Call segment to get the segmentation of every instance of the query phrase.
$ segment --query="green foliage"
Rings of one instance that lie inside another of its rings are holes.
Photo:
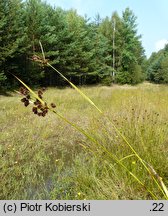
[[[93,22],[88,19],[77,14],[75,10],[66,11],[58,7],[54,8],[43,1],[39,0],[28,0],[24,2],[20,0],[11,0],[7,1],[3,0],[0,3],[0,41],[1,45],[0,50],[0,64],[1,70],[5,74],[1,79],[7,78],[6,83],[11,86],[16,83],[8,72],[16,74],[27,83],[33,85],[65,85],[65,83],[47,67],[31,61],[33,55],[41,55],[41,50],[39,44],[39,40],[43,45],[46,57],[50,62],[54,66],[72,81],[77,84],[81,85],[85,84],[102,83],[110,85],[112,80],[121,83],[128,83],[132,84],[139,83],[142,79],[143,68],[142,67],[144,59],[144,52],[141,43],[140,38],[137,34],[137,27],[136,18],[132,11],[128,8],[123,12],[122,18],[115,11],[111,18],[107,17],[103,20],[98,13]],[[115,67],[113,70],[113,51],[115,54]],[[136,65],[134,73],[132,70],[132,63]],[[116,77],[111,78],[113,71],[115,71]],[[115,34],[115,46],[113,46],[113,37]],[[114,31],[114,22],[117,24]]]
[[[1,31],[0,38],[0,68],[4,75],[0,77],[2,78],[1,79],[7,78],[6,82],[1,85],[10,86],[14,85],[14,83],[11,76],[9,72],[15,73],[17,74],[20,70],[19,63],[24,60],[20,59],[23,54],[25,51],[25,37],[26,39],[25,28],[23,18],[23,5],[20,0],[12,0],[6,1],[2,0],[0,3],[0,33]]]
[[[166,45],[164,49],[159,51],[158,53],[153,53],[149,59],[147,63],[148,64],[147,69],[148,79],[153,82],[158,83],[168,83],[168,69],[167,71],[168,65],[168,45]]]
[[[143,48],[140,40],[141,36],[137,35],[137,26],[136,19],[137,19],[133,13],[129,8],[126,8],[122,15],[121,19],[117,13],[118,12],[114,12],[111,18],[111,20],[107,17],[104,19],[100,27],[100,30],[105,37],[108,38],[110,48],[109,53],[111,56],[111,60],[113,57],[113,51],[115,55],[115,72],[116,76],[115,81],[120,83],[122,84],[126,83],[131,84],[136,84],[143,81],[143,75],[142,66],[145,59],[144,53],[144,49]],[[115,28],[111,28],[113,27],[115,22]],[[114,41],[114,46],[113,44]],[[112,61],[111,64],[112,66]]]
[[[137,84],[143,81],[144,80],[144,76],[142,72],[142,67],[140,65],[136,64],[132,64],[130,68],[131,78],[131,84]]]
[[[141,82],[142,73],[141,66],[142,63],[144,58],[144,51],[142,47],[141,42],[140,40],[141,36],[137,35],[137,31],[136,27],[137,27],[136,19],[137,19],[133,13],[129,8],[125,8],[127,9],[123,12],[122,23],[123,21],[123,27],[122,29],[124,37],[123,49],[121,54],[122,64],[122,71],[128,71],[130,79],[129,77],[128,80],[130,80],[131,84],[135,84]],[[126,82],[127,84],[127,79]]]
[[[111,86],[112,80],[111,76],[107,75],[109,76],[103,76],[103,78],[101,80],[101,84],[104,85]]]
[[[129,71],[118,72],[116,75],[116,78],[117,82],[121,84],[125,84],[125,83],[134,85],[142,82],[143,80],[144,82],[145,76],[142,72],[142,67],[139,65],[135,63],[131,63],[129,67]]]
[[[168,83],[168,56],[166,56],[161,63],[161,68],[160,69],[161,75],[163,78],[164,83]]]
[[[4,89],[5,81],[7,78],[4,73],[5,72],[0,72],[0,89],[1,91],[3,87]]]
[[[130,84],[131,82],[131,77],[128,71],[121,71],[123,72],[118,71],[116,75],[116,82],[122,84],[126,84],[126,83]]]
[[[6,80],[6,75],[5,77],[4,72],[1,72],[0,75],[0,82],[4,82],[2,81]]]

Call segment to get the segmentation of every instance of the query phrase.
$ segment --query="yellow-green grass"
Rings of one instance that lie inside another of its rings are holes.
[[[0,198],[3,199],[152,199],[151,195],[141,186],[121,167],[88,139],[62,120],[56,117],[53,113],[49,113],[46,117],[39,117],[33,114],[31,104],[26,109],[20,101],[21,97],[13,92],[10,97],[0,96],[0,152],[1,156],[0,167]],[[163,179],[168,186],[168,97],[168,87],[145,83],[135,87],[127,86],[119,86],[105,87],[101,86],[81,88],[105,114],[110,119],[114,122],[117,127],[125,136],[144,161],[151,165]],[[124,165],[132,172],[160,199],[164,199],[163,195],[149,176],[140,163],[113,128],[109,121],[105,118],[85,101],[76,91],[71,88],[62,89],[50,88],[44,93],[44,99],[48,102],[54,102],[57,106],[57,110],[68,119],[75,123],[84,129],[90,134],[110,152],[123,161]]]

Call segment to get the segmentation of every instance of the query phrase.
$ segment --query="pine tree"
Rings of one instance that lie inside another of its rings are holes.
[[[32,60],[33,55],[41,55],[41,50],[39,44],[40,40],[45,51],[46,59],[62,73],[77,84],[88,84],[100,82],[108,84],[111,84],[111,75],[115,73],[115,81],[122,83],[130,83],[135,84],[141,81],[143,77],[142,68],[144,60],[144,51],[140,40],[140,36],[137,35],[137,29],[136,18],[132,11],[128,8],[123,12],[122,18],[115,11],[111,18],[107,17],[103,20],[98,13],[92,23],[85,17],[79,16],[75,10],[66,11],[60,8],[54,8],[41,0],[28,0],[23,2],[20,0],[1,0],[0,3],[0,65],[1,69],[0,74],[0,81],[2,86],[3,83],[14,84],[12,77],[9,72],[16,74],[28,84],[39,85],[43,84],[48,85],[65,85],[64,81],[54,72],[48,67],[38,64]],[[161,73],[166,74],[165,66],[167,61],[163,61],[160,65]],[[155,73],[151,72],[149,76],[153,76],[155,80],[159,77],[159,72]],[[7,78],[7,82],[3,81]]]
[[[107,49],[107,43],[105,46],[105,38],[97,31],[97,27],[91,24],[87,25],[87,20],[77,14],[76,11],[72,10],[65,12],[58,8],[54,11],[51,25],[52,25],[51,31],[49,31],[49,35],[47,35],[46,40],[45,47],[46,55],[50,60],[52,64],[66,76],[70,79],[77,84],[81,84],[92,83],[98,82],[101,78],[105,65],[106,58],[102,50]],[[50,75],[52,84],[59,84],[54,81],[55,80],[61,84],[61,80],[52,73]],[[47,46],[47,42],[51,41],[51,46]],[[53,80],[53,77],[58,78]],[[107,66],[106,69],[107,72]]]
[[[109,53],[111,56],[111,67],[115,67],[113,69],[115,73],[115,81],[123,84],[126,83],[135,84],[143,80],[143,72],[141,67],[145,58],[143,48],[140,40],[141,36],[137,35],[137,29],[136,18],[132,11],[127,7],[120,19],[119,15],[115,12],[113,13],[111,19],[108,17],[105,18],[100,26],[100,30],[104,36],[108,39],[109,47]]]
[[[23,10],[21,0],[12,0],[4,1],[6,0],[1,0],[0,5],[0,36],[0,44],[1,42],[0,51],[0,64],[1,70],[0,79],[3,80],[7,78],[8,78],[8,84],[12,79],[11,75],[7,72],[11,72],[16,74],[18,70],[18,65],[16,59],[20,57],[20,55],[24,52],[25,30],[22,20],[23,16]]]
[[[126,8],[122,16],[122,27],[121,31],[122,39],[121,63],[122,67],[120,72],[119,72],[117,76],[117,80],[122,83],[126,83],[135,84],[141,82],[143,79],[143,75],[141,66],[143,62],[144,58],[144,51],[140,40],[141,36],[137,34],[137,28],[136,17],[133,13],[129,8]]]

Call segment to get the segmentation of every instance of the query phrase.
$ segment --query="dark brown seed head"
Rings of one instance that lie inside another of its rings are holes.
[[[38,104],[37,107],[39,109],[43,108],[42,107],[42,104]]]
[[[42,103],[37,99],[36,100],[34,103],[34,105],[38,105]]]
[[[19,90],[21,94],[26,95],[24,96],[28,95],[29,91],[25,88],[23,87],[22,86]]]
[[[29,92],[28,91],[25,87],[20,87],[19,91],[20,91],[21,94],[25,95]]]
[[[45,109],[44,112],[47,113],[48,113],[48,109]]]
[[[21,102],[25,103],[24,102],[28,100],[26,98],[22,98],[21,101]]]
[[[44,109],[42,106],[40,109],[43,113]]]
[[[45,115],[48,113],[48,110],[45,109],[41,112]]]
[[[52,108],[55,108],[57,106],[53,103],[50,104]]]
[[[28,99],[30,99],[30,95],[29,94],[25,97]]]
[[[46,113],[42,112],[42,116],[45,117]]]
[[[37,108],[38,107],[33,107],[32,110],[34,113],[35,114],[37,114],[38,113]]]
[[[27,107],[29,105],[29,101],[27,99],[24,103],[25,106]]]
[[[43,93],[46,89],[44,86],[42,89]]]

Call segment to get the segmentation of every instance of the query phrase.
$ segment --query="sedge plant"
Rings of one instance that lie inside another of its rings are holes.
[[[43,111],[39,115],[45,116],[46,115],[48,111],[50,111],[69,124],[86,137],[113,160],[118,164],[131,176],[135,179],[137,183],[141,185],[151,196],[154,199],[159,199],[156,194],[147,187],[143,181],[132,172],[124,163],[124,161],[131,157],[136,157],[137,159],[148,173],[151,178],[151,181],[154,181],[156,185],[159,190],[163,195],[164,198],[168,200],[168,190],[164,183],[162,178],[160,177],[152,166],[141,158],[141,157],[138,153],[129,142],[125,136],[123,134],[109,118],[104,113],[94,102],[75,85],[68,79],[59,71],[46,60],[42,44],[39,42],[41,49],[42,53],[42,57],[37,56],[33,56],[33,60],[47,66],[51,68],[57,73],[75,89],[88,103],[92,106],[104,117],[109,121],[115,131],[118,135],[124,142],[129,148],[131,150],[132,154],[125,157],[121,159],[118,158],[102,144],[99,142],[91,135],[83,129],[76,124],[72,122],[69,120],[56,110],[54,106],[48,106],[47,104],[39,93],[37,94],[28,86],[20,79],[14,75],[15,78],[29,91],[32,96],[33,100],[35,101],[34,104],[36,105],[33,110],[34,113],[38,114],[37,108],[38,110],[38,108]],[[29,101],[30,97],[28,97],[26,101]],[[89,147],[83,146],[86,148],[89,150]],[[22,102],[26,103],[25,102],[24,99]],[[94,152],[92,151],[92,153],[96,153]]]

